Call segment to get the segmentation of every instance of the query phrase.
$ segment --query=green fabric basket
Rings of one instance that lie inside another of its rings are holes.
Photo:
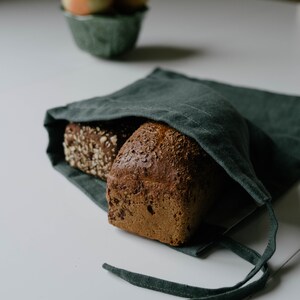
[[[83,191],[102,208],[107,210],[105,195],[105,183],[76,169],[72,168],[65,162],[62,143],[65,125],[69,122],[112,121],[118,122],[122,118],[136,116],[164,122],[196,140],[199,144],[226,172],[232,180],[225,195],[219,202],[229,204],[228,199],[233,200],[242,207],[250,201],[257,207],[268,210],[270,225],[267,247],[261,255],[253,250],[234,241],[224,235],[224,230],[210,224],[204,225],[206,231],[210,233],[210,240],[202,239],[201,228],[195,239],[190,244],[174,249],[195,257],[199,257],[201,250],[212,243],[224,246],[255,266],[245,278],[234,286],[217,289],[206,289],[184,285],[130,272],[104,264],[104,268],[135,285],[174,295],[196,299],[240,299],[264,287],[269,275],[267,262],[276,250],[276,234],[278,225],[272,206],[272,199],[276,199],[300,179],[300,97],[283,95],[252,89],[233,86],[212,81],[195,79],[173,72],[157,69],[146,77],[113,94],[72,103],[66,106],[52,109],[47,112],[44,124],[49,134],[49,145],[47,151],[53,166]],[[254,282],[247,282],[261,270],[264,274]],[[237,211],[232,210],[234,215]]]
[[[141,27],[143,19],[147,9],[145,9],[129,14],[117,14],[111,15],[93,14],[85,16],[80,16],[74,15],[67,11],[63,11],[67,22],[71,31],[74,41],[79,48],[93,55],[105,58],[112,58],[121,55],[135,47]]]

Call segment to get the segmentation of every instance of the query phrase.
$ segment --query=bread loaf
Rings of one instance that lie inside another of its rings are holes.
[[[120,148],[126,140],[138,126],[139,122],[135,120],[130,121],[116,122],[114,124],[95,123],[70,123],[66,126],[65,130],[63,148],[64,146],[65,159],[71,166],[79,169],[88,174],[96,176],[105,181],[106,177],[111,168],[113,162]]]
[[[110,223],[120,228],[133,233],[168,244],[176,246],[185,243],[193,234],[217,196],[221,185],[221,169],[194,140],[184,135],[165,124],[153,122],[147,122],[137,129],[121,148],[107,177],[107,198],[109,209],[108,218]]]

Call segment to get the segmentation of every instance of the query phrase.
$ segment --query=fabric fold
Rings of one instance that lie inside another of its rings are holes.
[[[65,162],[62,143],[65,125],[69,122],[113,121],[118,123],[121,118],[140,117],[163,122],[192,138],[223,168],[233,182],[228,188],[224,200],[236,201],[239,205],[230,207],[232,215],[237,214],[239,209],[251,201],[253,205],[266,207],[269,212],[270,224],[269,239],[266,249],[261,256],[250,250],[255,266],[242,283],[230,288],[212,292],[208,295],[199,294],[200,299],[238,299],[243,294],[248,294],[263,286],[268,275],[266,263],[272,256],[276,248],[277,221],[272,208],[271,199],[277,198],[300,179],[300,97],[276,94],[253,89],[238,87],[212,81],[190,78],[180,74],[160,69],[156,69],[148,76],[112,94],[73,103],[47,111],[44,124],[49,134],[49,143],[47,152],[53,166],[103,209],[107,210],[105,195],[105,183],[78,170],[72,168]],[[175,249],[197,257],[200,250],[211,244],[213,240],[195,240],[194,243]],[[212,238],[219,243],[226,243],[222,234],[222,224],[211,224]],[[264,270],[264,274],[256,284],[252,283],[240,288],[260,270]],[[115,268],[104,265],[107,269],[120,275],[125,274]],[[231,250],[248,252],[235,244]],[[158,286],[165,283],[156,280]],[[139,276],[142,281],[147,277]],[[198,292],[191,297],[197,298]],[[142,285],[137,280],[136,285]]]

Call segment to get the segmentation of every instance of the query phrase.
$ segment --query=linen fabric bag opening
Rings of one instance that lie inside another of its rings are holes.
[[[44,124],[49,134],[49,143],[47,152],[53,166],[103,209],[107,211],[107,202],[105,198],[105,182],[70,167],[64,158],[63,146],[64,130],[68,122],[114,121],[129,117],[140,117],[163,122],[192,138],[225,170],[234,183],[229,188],[222,202],[226,204],[227,198],[247,207],[250,199],[254,207],[260,207],[267,210],[270,222],[267,246],[262,255],[224,235],[224,228],[207,224],[203,225],[209,237],[205,240],[196,238],[186,245],[174,249],[193,256],[198,257],[203,249],[212,243],[224,246],[252,264],[253,268],[245,278],[234,286],[216,289],[207,289],[185,285],[131,272],[104,263],[103,267],[107,270],[135,285],[178,296],[196,299],[240,299],[264,287],[269,275],[267,262],[275,252],[276,244],[277,221],[272,206],[272,200],[277,198],[300,179],[300,97],[283,95],[251,89],[238,87],[211,81],[189,78],[180,74],[160,69],[156,69],[148,76],[110,95],[77,102],[61,107],[48,110]],[[247,282],[261,270],[263,275],[255,281]]]

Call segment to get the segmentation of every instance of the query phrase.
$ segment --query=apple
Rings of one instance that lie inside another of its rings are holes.
[[[65,9],[75,15],[86,15],[96,13],[101,13],[106,11],[112,6],[113,0],[62,0],[62,4]]]

